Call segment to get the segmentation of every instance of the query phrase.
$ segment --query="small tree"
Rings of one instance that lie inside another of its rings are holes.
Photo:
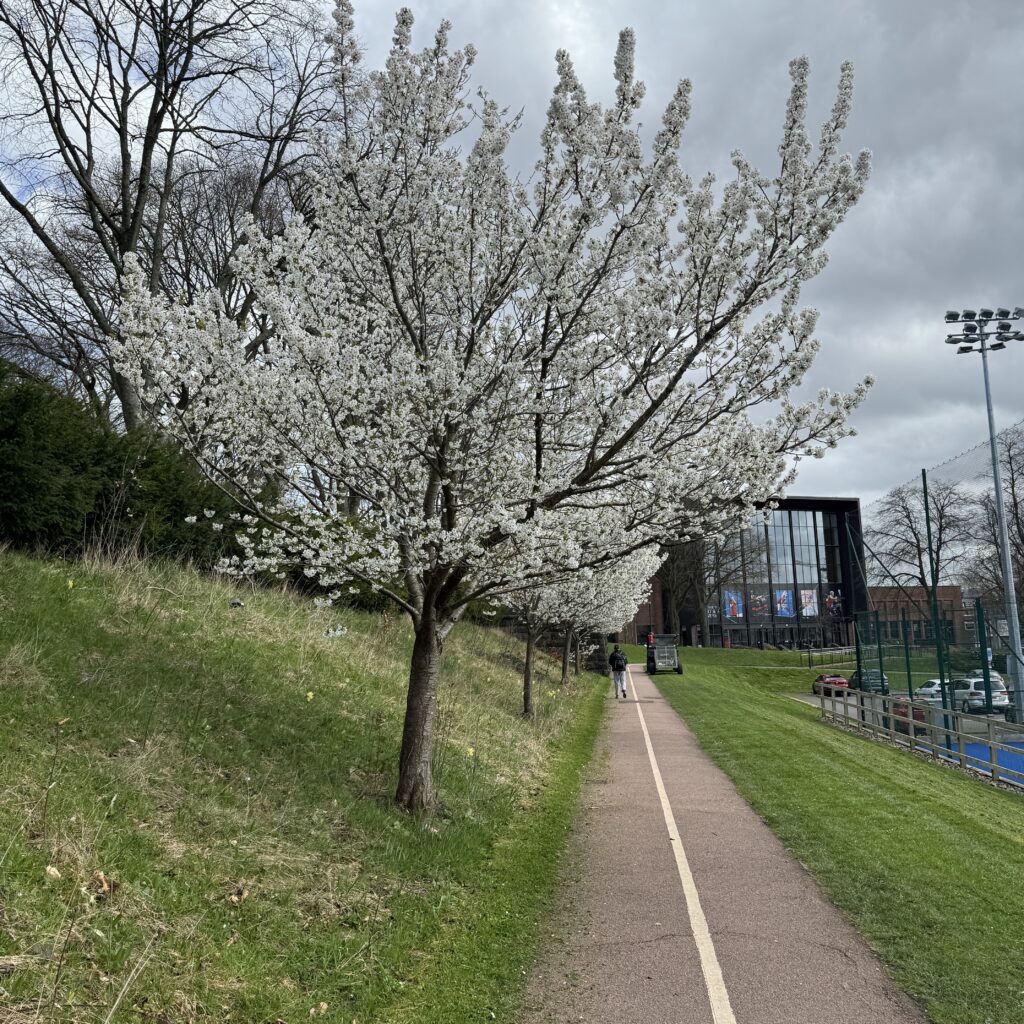
[[[679,167],[678,148],[689,111],[689,83],[680,83],[647,150],[633,119],[645,91],[633,74],[633,32],[623,31],[615,58],[616,100],[607,110],[590,101],[563,51],[531,182],[514,179],[504,159],[516,121],[488,97],[469,105],[472,47],[450,53],[446,22],[423,52],[411,50],[412,14],[400,10],[385,69],[368,74],[362,69],[348,1],[336,9],[337,129],[311,193],[316,228],[294,219],[279,240],[253,236],[234,264],[272,334],[252,360],[255,322],[231,316],[217,290],[182,305],[152,294],[138,271],[130,283],[120,366],[212,475],[242,496],[247,557],[238,568],[280,571],[296,564],[336,593],[355,580],[380,589],[409,614],[415,631],[396,799],[410,809],[434,803],[431,763],[438,674],[443,642],[470,602],[625,557],[665,537],[721,534],[791,479],[786,463],[836,444],[865,388],[797,404],[792,397],[816,351],[814,312],[797,308],[801,285],[824,266],[823,244],[862,192],[870,162],[838,156],[839,137],[849,112],[852,70],[844,65],[836,105],[814,151],[804,128],[808,64],[795,60],[777,175],[765,178],[737,153],[734,176],[717,197],[712,177],[693,183]],[[249,482],[266,474],[279,480],[278,499],[260,501]],[[748,413],[768,405],[755,425]]]
[[[617,631],[632,618],[649,593],[650,583],[661,562],[661,555],[652,547],[634,553],[627,557],[603,564],[597,571],[582,570],[555,582],[516,593],[506,602],[523,623],[526,633],[523,685],[523,715],[529,718],[533,716],[533,661],[537,642],[549,632],[559,632],[563,638],[562,665],[562,684],[568,683],[571,641],[574,636]]]

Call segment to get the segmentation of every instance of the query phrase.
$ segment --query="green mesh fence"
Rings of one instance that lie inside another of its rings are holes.
[[[867,612],[857,616],[855,649],[847,660],[852,672],[860,665],[885,673],[893,692],[908,692],[936,678],[951,679],[980,671],[987,664],[1005,676],[1009,644],[995,508],[994,476],[988,439],[896,486],[862,509],[864,563],[857,568],[867,587]],[[1010,540],[1010,553],[1020,602],[1024,573],[1024,423],[1023,419],[996,436]]]

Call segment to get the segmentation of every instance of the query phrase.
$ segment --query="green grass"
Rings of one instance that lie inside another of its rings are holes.
[[[233,588],[166,566],[46,563],[0,552],[0,1020],[4,1021],[291,1024],[311,1018],[339,1023],[509,1020],[519,996],[604,701],[604,680],[587,675],[563,690],[555,661],[540,657],[536,722],[520,719],[520,645],[500,633],[463,624],[449,637],[442,674],[435,771],[445,810],[435,815],[407,816],[392,805],[411,636],[401,617],[321,610],[282,592],[244,592],[245,608],[229,609]],[[342,623],[349,632],[329,639],[324,630]]]
[[[781,694],[805,688],[813,673],[805,669],[778,670],[776,652],[686,651],[687,676],[657,675],[654,681],[694,731],[706,751],[731,777],[744,797],[810,872],[882,959],[893,979],[923,1005],[936,1024],[1020,1024],[1024,1015],[1024,798],[819,722],[817,712]],[[748,664],[764,659],[762,668],[738,669],[740,653]]]

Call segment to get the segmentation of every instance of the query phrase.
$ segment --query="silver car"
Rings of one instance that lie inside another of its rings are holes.
[[[954,707],[962,712],[985,711],[987,707],[984,679],[980,678],[955,679],[952,684],[954,692]],[[1005,686],[1001,679],[991,678],[990,683],[993,709],[1002,711],[1009,707],[1010,703]]]
[[[938,679],[931,679],[914,690],[914,699],[924,701],[941,701],[941,681]]]

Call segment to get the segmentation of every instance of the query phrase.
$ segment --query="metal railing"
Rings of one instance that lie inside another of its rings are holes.
[[[857,646],[821,648],[808,648],[802,653],[806,656],[809,669],[820,666],[826,667],[839,665],[846,666],[855,666],[857,662]],[[884,658],[887,662],[895,664],[897,659],[902,662],[904,655],[904,647],[886,641],[881,645]],[[872,668],[877,667],[877,646],[872,644],[869,649],[869,654],[864,657],[865,667]],[[913,652],[916,656],[922,651],[919,647],[913,647]],[[923,648],[930,652],[934,648]]]
[[[807,664],[809,668],[820,666],[848,665],[856,663],[856,646],[848,646],[847,647],[809,648],[803,652],[807,658]]]
[[[1024,787],[1024,727],[1005,722],[989,714],[968,713],[938,706],[931,702],[890,695],[883,696],[856,691],[845,693],[832,692],[820,696],[822,720],[885,738],[908,749],[927,753],[939,760],[978,772],[1001,782],[1007,782]]]

